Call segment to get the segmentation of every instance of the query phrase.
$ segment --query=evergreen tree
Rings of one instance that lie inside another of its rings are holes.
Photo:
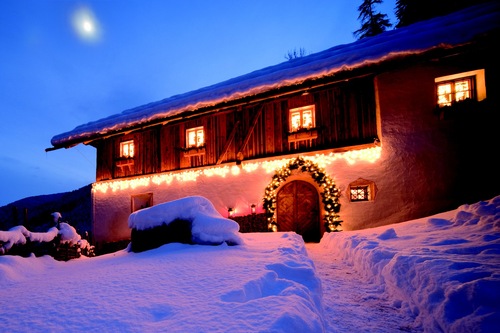
[[[358,19],[361,20],[361,28],[357,30],[353,33],[356,38],[361,39],[367,37],[371,37],[379,34],[385,31],[387,28],[392,26],[386,14],[382,14],[375,11],[374,6],[377,4],[381,4],[383,0],[363,0],[363,2],[358,8],[359,14]]]
[[[479,3],[491,1],[492,0],[396,0],[395,15],[398,21],[396,28],[407,26],[414,23],[435,17],[449,14],[451,13]]]

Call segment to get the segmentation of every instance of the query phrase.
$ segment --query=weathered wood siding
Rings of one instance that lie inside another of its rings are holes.
[[[362,143],[372,142],[377,136],[374,84],[372,77],[352,80],[292,95],[278,97],[225,110],[216,110],[212,113],[183,121],[150,127],[128,134],[105,139],[95,144],[97,149],[97,180],[101,180],[156,173],[250,159],[282,155],[298,151],[310,151],[341,147]],[[299,145],[290,146],[288,142],[289,120],[289,109],[315,104],[316,129],[319,133],[311,146]],[[205,147],[195,150],[190,150],[186,153],[186,129],[203,126],[205,133]],[[132,139],[135,144],[135,154],[132,165],[127,167],[119,166],[119,154],[120,142]]]

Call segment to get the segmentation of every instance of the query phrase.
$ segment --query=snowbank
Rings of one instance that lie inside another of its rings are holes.
[[[395,299],[395,305],[415,316],[417,325],[430,332],[493,332],[500,325],[500,232],[500,195],[490,200],[470,205],[463,205],[456,210],[431,217],[389,226],[351,232],[325,234],[320,243],[324,248],[331,251],[333,256],[347,261],[371,283],[377,283],[385,287],[385,291]]]
[[[77,259],[66,262],[58,262],[47,256],[38,258],[32,257],[0,256],[0,281],[3,302],[0,317],[2,329],[9,332],[81,332],[237,332],[241,333],[268,332],[291,332],[312,333],[325,332],[324,314],[321,305],[321,282],[315,273],[314,263],[308,258],[302,238],[295,233],[264,233],[260,234],[242,234],[243,246],[208,246],[171,243],[153,250],[137,253],[122,251],[92,258]]]

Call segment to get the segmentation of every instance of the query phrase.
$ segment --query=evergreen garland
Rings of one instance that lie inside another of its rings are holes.
[[[327,232],[340,231],[341,222],[339,214],[341,204],[339,203],[340,191],[336,188],[335,183],[326,173],[323,169],[319,167],[314,163],[299,156],[291,161],[286,165],[277,170],[271,181],[265,190],[265,194],[263,200],[263,207],[266,212],[266,216],[268,224],[268,230],[273,231],[278,231],[278,226],[275,219],[276,201],[276,191],[283,182],[291,175],[294,170],[298,170],[302,172],[308,172],[316,183],[324,190],[321,193],[325,211],[324,222]]]

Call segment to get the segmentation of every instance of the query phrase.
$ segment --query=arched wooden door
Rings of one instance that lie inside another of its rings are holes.
[[[292,181],[281,188],[277,194],[277,221],[280,231],[293,231],[302,236],[305,242],[319,242],[321,235],[319,219],[319,196],[318,192],[314,186],[304,181]]]

